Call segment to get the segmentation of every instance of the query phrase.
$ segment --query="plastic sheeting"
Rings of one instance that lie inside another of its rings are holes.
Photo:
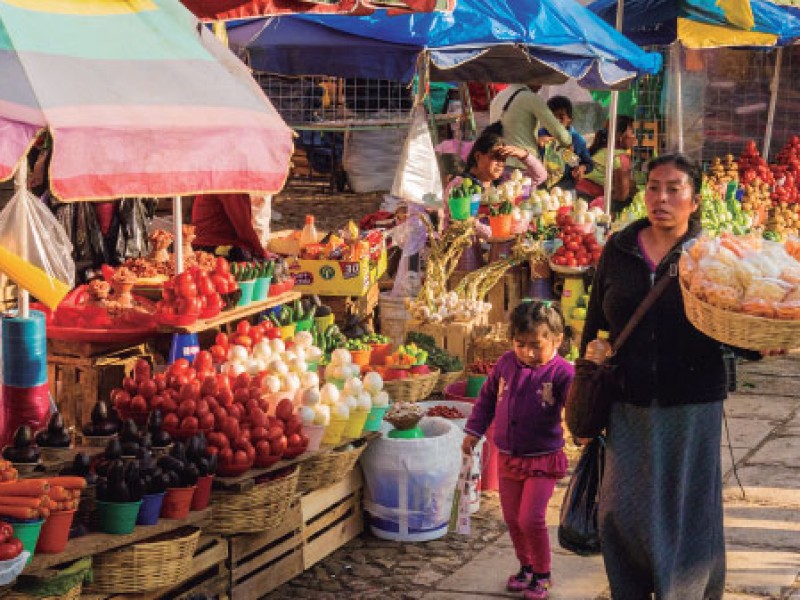
[[[395,526],[400,537],[446,528],[449,523],[455,489],[462,460],[460,446],[463,435],[459,428],[442,417],[422,418],[419,425],[427,437],[419,439],[393,439],[384,437],[370,444],[361,459],[366,482],[365,507],[373,519]]]
[[[427,120],[423,106],[418,106],[413,110],[411,126],[404,144],[401,156],[392,187],[392,195],[401,198],[407,202],[421,204],[423,203],[441,205],[443,192],[440,174]]]
[[[403,145],[408,129],[404,128],[385,128],[368,131],[350,131],[346,134],[344,152],[342,164],[347,174],[350,186],[355,193],[366,193],[390,190],[394,182],[395,173],[399,164],[400,156],[398,151]]]

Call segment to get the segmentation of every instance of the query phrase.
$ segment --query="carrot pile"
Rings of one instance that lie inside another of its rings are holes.
[[[51,512],[77,509],[80,500],[81,490],[86,487],[86,481],[83,477],[61,476],[48,479],[30,479],[14,481],[0,482],[0,517],[23,519],[46,519]]]
[[[0,459],[0,482],[7,481],[12,481],[16,480],[18,475],[17,471],[9,461]]]

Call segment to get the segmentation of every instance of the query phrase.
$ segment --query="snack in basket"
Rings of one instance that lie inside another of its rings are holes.
[[[424,415],[424,409],[420,405],[413,403],[398,402],[393,404],[384,417],[385,420],[394,426],[397,430],[406,430],[414,428]]]
[[[756,236],[735,237],[729,234],[723,234],[718,238],[701,237],[683,255],[680,262],[682,280],[690,294],[718,308],[764,318],[777,318],[789,320],[800,319],[800,263],[786,248],[794,248],[793,242],[782,243],[766,241]]]

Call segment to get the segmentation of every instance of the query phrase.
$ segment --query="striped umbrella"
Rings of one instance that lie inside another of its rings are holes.
[[[389,9],[390,14],[409,12],[428,12],[445,10],[450,11],[454,9],[456,0],[181,0],[198,17],[205,20],[229,20],[267,16],[276,16],[294,14],[336,14],[367,15],[378,9]]]
[[[49,130],[54,141],[50,171],[51,191],[62,201],[113,199],[128,196],[167,197],[211,192],[269,194],[283,188],[293,147],[291,132],[241,62],[177,0],[0,0],[0,181],[10,177],[40,130]]]

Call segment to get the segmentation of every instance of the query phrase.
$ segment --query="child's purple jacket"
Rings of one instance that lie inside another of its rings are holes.
[[[528,367],[519,362],[511,350],[501,356],[483,387],[465,429],[469,433],[478,437],[483,436],[494,419],[495,425],[493,442],[501,452],[517,456],[532,456],[550,453],[562,448],[564,444],[561,414],[574,373],[574,366],[557,354],[549,363],[536,368]]]

